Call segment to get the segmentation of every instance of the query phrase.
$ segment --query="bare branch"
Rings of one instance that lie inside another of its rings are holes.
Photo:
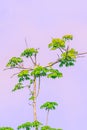
[[[28,68],[15,66],[16,67],[12,67],[6,68],[3,70],[14,69],[20,69],[25,70],[23,69],[27,70],[26,69],[30,71],[34,70],[32,69],[34,68]]]
[[[28,48],[28,44],[26,38],[25,39],[26,48]]]
[[[14,74],[10,77],[12,78],[20,73],[20,72]]]
[[[35,63],[32,57],[30,55],[30,58],[33,64],[35,65]]]
[[[60,61],[60,58],[54,62],[53,62],[50,64],[43,67],[50,67],[56,64]]]
[[[59,49],[61,52],[62,54],[63,52],[62,48],[59,48]]]
[[[85,53],[79,53],[76,55],[83,55],[87,54],[87,52],[83,52]]]

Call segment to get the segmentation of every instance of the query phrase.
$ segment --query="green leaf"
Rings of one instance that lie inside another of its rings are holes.
[[[38,50],[33,48],[29,48],[25,50],[21,53],[21,57],[22,56],[28,57],[27,58],[32,56],[38,53]]]
[[[29,71],[27,70],[23,70],[18,74],[19,82],[21,82],[25,80],[30,80],[30,78]]]
[[[31,71],[31,75],[38,77],[42,76],[46,76],[46,75],[48,71],[48,69],[44,67],[40,66],[36,66],[32,72]]]
[[[34,96],[32,96],[28,99],[30,100],[34,100]]]
[[[56,106],[57,106],[59,105],[55,102],[47,102],[43,104],[43,106],[42,104],[40,108],[43,109],[44,108],[46,110],[52,110],[56,108]]]
[[[27,128],[26,129],[26,130],[30,130],[31,126],[32,128],[32,123],[31,122],[28,122],[24,123],[18,126],[17,128],[18,130],[23,129]]]
[[[51,127],[49,126],[45,126],[41,127],[41,130],[51,130]]]
[[[22,83],[18,83],[18,85],[17,83],[12,91],[14,91],[24,88],[22,85]]]
[[[68,50],[65,52],[61,54],[61,58],[59,62],[59,66],[62,67],[64,64],[67,68],[69,66],[73,66],[76,61],[76,57],[78,53],[75,49],[71,48],[72,49]]]
[[[0,127],[0,130],[15,130],[13,128],[9,127]]]
[[[55,50],[59,48],[64,48],[65,46],[65,41],[62,39],[57,38],[53,38],[51,43],[49,45],[48,43],[48,48],[52,49],[50,50]]]
[[[60,72],[56,69],[50,69],[49,71],[50,73],[46,76],[49,78],[53,78],[53,79],[57,78],[61,78],[63,76],[61,72]]]
[[[32,122],[32,127],[38,128],[39,127],[43,124],[42,123],[36,120],[37,121]]]
[[[24,61],[19,57],[12,57],[9,61],[6,66],[9,67],[16,67],[14,66],[18,65]]]
[[[64,39],[65,41],[68,40],[73,40],[73,36],[71,35],[65,35],[61,38]]]

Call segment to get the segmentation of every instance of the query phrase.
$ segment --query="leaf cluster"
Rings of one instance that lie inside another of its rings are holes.
[[[32,56],[38,53],[38,50],[33,48],[28,48],[24,50],[21,54],[21,56],[25,56],[27,58]]]
[[[0,127],[0,130],[15,130],[13,128],[9,127]]]
[[[41,126],[42,124],[42,123],[36,120],[37,121],[31,122],[27,122],[20,125],[19,125],[17,129],[20,130],[21,129],[25,129],[26,127],[26,130],[30,130],[32,127],[37,128]]]
[[[22,84],[23,83],[17,83],[12,91],[14,91],[24,88]]]
[[[49,71],[50,73],[46,76],[49,78],[53,78],[53,79],[57,78],[61,78],[63,76],[61,72],[60,72],[56,69],[50,69]]]
[[[61,38],[65,40],[65,41],[69,40],[73,40],[73,36],[71,35],[65,35]]]
[[[21,82],[25,80],[29,80],[30,79],[29,75],[30,77],[29,72],[28,70],[23,70],[18,74],[19,82]]]
[[[59,48],[64,48],[65,46],[65,41],[63,39],[57,38],[53,38],[51,43],[49,45],[48,43],[48,48],[52,49],[50,50],[55,50]]]
[[[41,130],[63,130],[59,128],[57,129],[58,128],[53,128],[49,126],[45,126],[41,127]]]
[[[18,65],[24,61],[19,57],[12,57],[9,61],[6,66],[9,67],[16,67],[14,66]]]
[[[61,58],[59,62],[60,62],[59,66],[62,67],[64,64],[67,68],[69,66],[73,66],[76,60],[76,57],[78,53],[78,52],[74,50],[76,49],[71,48],[72,49],[68,50],[65,52],[61,54]]]
[[[42,104],[40,108],[42,109],[49,110],[54,110],[56,107],[57,106],[59,105],[55,102],[47,102],[43,104],[43,106]]]

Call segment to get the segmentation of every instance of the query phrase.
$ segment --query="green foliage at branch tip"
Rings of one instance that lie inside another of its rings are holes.
[[[42,104],[40,108],[43,109],[48,110],[52,110],[56,109],[56,106],[58,106],[58,103],[54,102],[47,102],[43,104],[43,106]]]
[[[17,83],[12,91],[20,90],[20,89],[24,88],[22,84],[23,83],[18,83],[18,85]]]
[[[30,79],[29,75],[30,77],[29,72],[28,70],[23,70],[18,74],[19,82],[21,82],[25,80],[30,80]]]
[[[27,58],[32,56],[38,53],[38,50],[34,48],[27,48],[29,49],[25,49],[21,54],[21,56],[25,56]]]
[[[6,67],[14,67],[18,65],[24,61],[19,57],[12,57],[7,64]]]
[[[51,43],[49,45],[48,43],[48,48],[52,49],[50,50],[55,50],[59,48],[64,48],[65,46],[65,41],[63,39],[57,38],[53,38]]]
[[[41,130],[51,130],[51,127],[49,126],[45,126],[41,127]]]
[[[50,73],[46,76],[49,78],[56,79],[54,78],[59,78],[63,77],[62,73],[60,72],[56,69],[50,69],[49,71]]]
[[[0,130],[15,130],[13,128],[9,127],[0,127]]]
[[[28,122],[24,123],[18,126],[17,128],[18,130],[23,129],[27,128],[26,129],[26,130],[30,130],[31,126],[32,128],[32,123],[31,122]]]
[[[48,71],[49,70],[45,67],[39,66],[35,66],[34,70],[31,72],[31,75],[36,77],[45,76],[46,76],[46,75]]]
[[[45,126],[41,127],[41,130],[63,130],[59,128],[58,129],[56,128],[51,128],[50,126]]]
[[[72,49],[68,50],[65,52],[61,54],[61,58],[59,62],[60,62],[59,66],[62,67],[63,67],[64,64],[66,67],[71,66],[73,66],[76,61],[76,57],[78,53],[75,49],[71,48]]]
[[[42,124],[42,123],[36,120],[37,121],[32,122],[32,127],[37,128],[38,128],[43,125]]]
[[[61,38],[64,39],[65,41],[69,40],[73,40],[73,36],[68,34],[69,35],[65,35]]]

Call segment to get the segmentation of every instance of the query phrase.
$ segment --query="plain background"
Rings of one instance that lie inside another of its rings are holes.
[[[12,93],[11,91],[14,86],[17,82],[17,77],[11,78],[10,77],[16,71],[12,70],[3,71],[9,59],[14,56],[20,56],[21,52],[27,47],[24,40],[26,37],[29,47],[40,48],[40,52],[38,56],[38,61],[43,65],[47,64],[49,61],[53,61],[57,58],[57,54],[49,50],[47,46],[51,41],[52,37],[61,37],[66,34],[72,34],[74,38],[72,42],[70,42],[70,46],[74,48],[80,52],[87,52],[87,4],[86,0],[60,0],[62,1],[56,0],[4,0],[2,1],[0,0],[0,126],[10,126],[16,129],[18,125],[27,121],[33,121],[32,109],[28,104],[29,91],[26,89],[22,90]],[[87,55],[86,57],[78,59],[75,66],[70,68],[63,68],[59,70],[63,72],[63,78],[55,80],[47,79],[42,78],[41,87],[41,92],[38,99],[38,118],[41,122],[45,123],[45,119],[46,113],[44,110],[39,110],[39,105],[43,104],[46,101],[54,101],[58,102],[59,106],[56,110],[51,112],[49,118],[49,123],[52,127],[63,128],[63,130],[78,130],[87,129],[87,75]]]

